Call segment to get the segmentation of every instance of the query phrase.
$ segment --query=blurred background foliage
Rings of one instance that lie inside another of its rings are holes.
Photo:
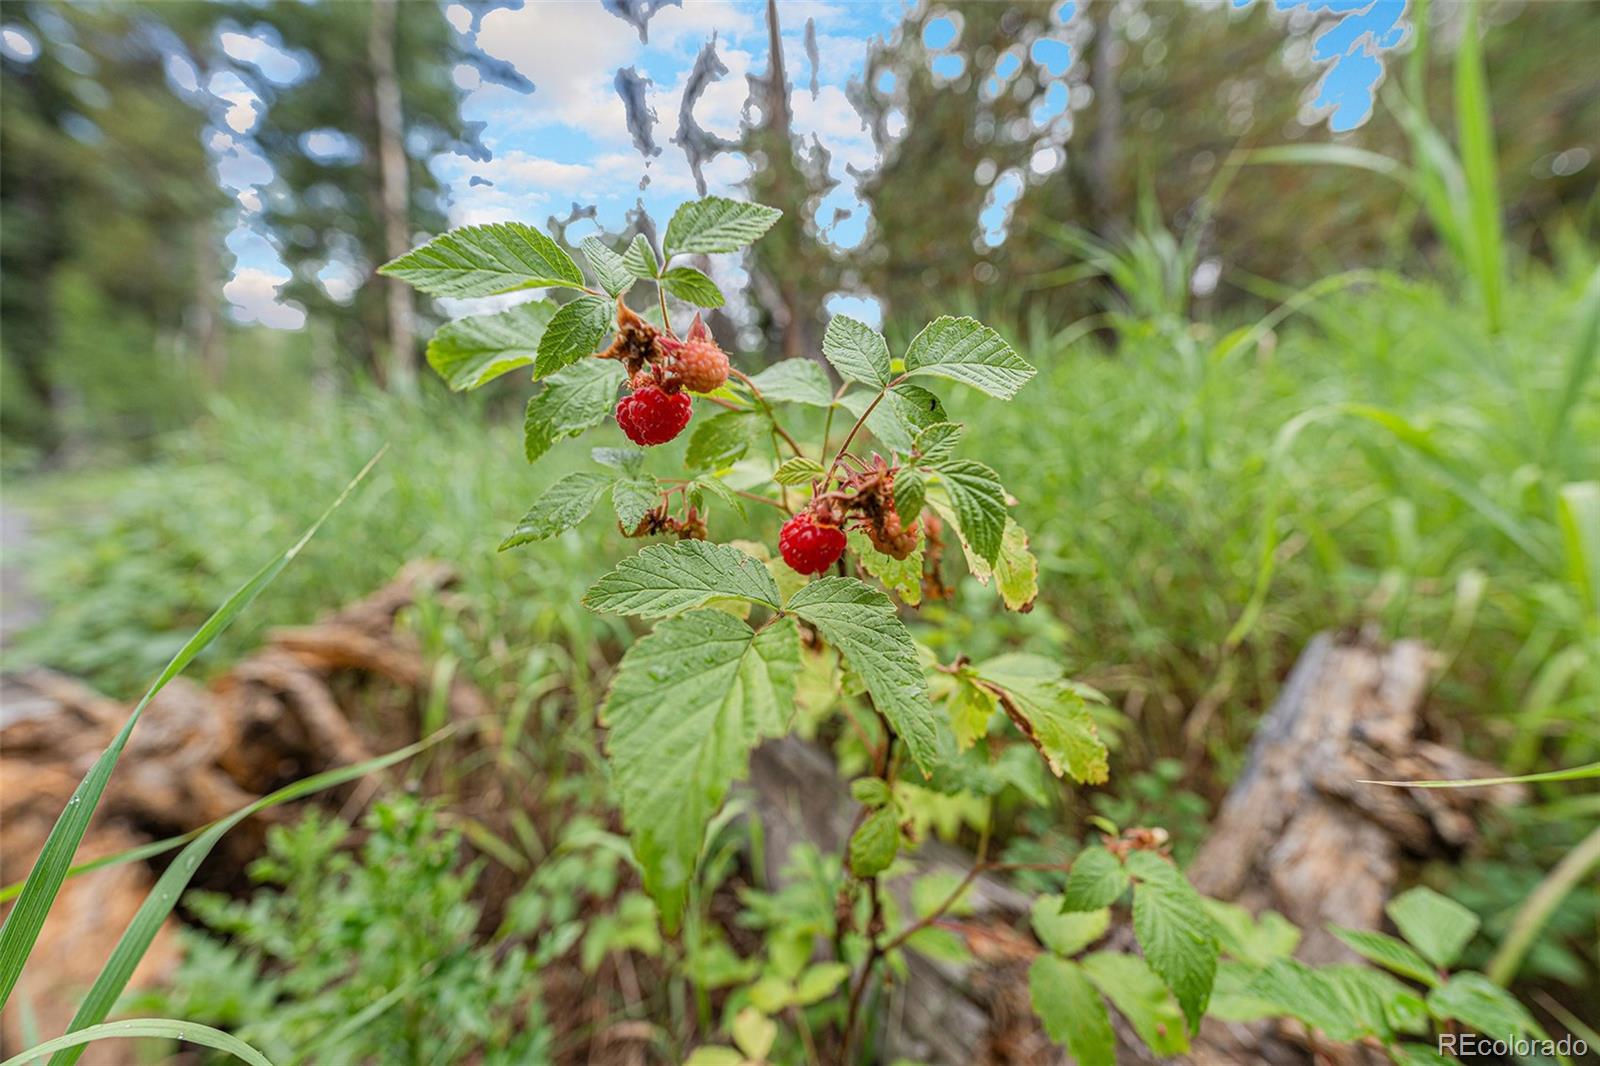
[[[1046,4],[918,5],[869,54],[854,100],[885,153],[863,190],[873,219],[865,245],[845,254],[820,238],[814,216],[828,189],[825,164],[787,126],[790,79],[779,65],[750,86],[758,105],[733,150],[756,160],[749,197],[784,206],[786,219],[749,257],[750,281],[718,333],[751,337],[742,365],[816,352],[829,295],[871,293],[897,351],[932,311],[970,311],[1003,331],[1041,374],[1012,410],[948,398],[1012,491],[1041,563],[1041,597],[1031,615],[997,615],[988,596],[924,605],[920,617],[975,658],[1018,645],[1049,655],[1109,695],[1123,720],[1109,787],[1012,814],[1011,855],[1070,837],[1095,813],[1168,825],[1182,856],[1197,840],[1294,658],[1317,631],[1365,626],[1430,642],[1444,657],[1429,720],[1439,737],[1518,773],[1600,759],[1600,380],[1595,371],[1600,174],[1600,33],[1590,4],[1486,2],[1483,9],[1494,151],[1488,202],[1474,174],[1450,58],[1460,45],[1463,5],[1415,5],[1427,30],[1392,65],[1371,121],[1338,137],[1305,120],[1306,74],[1286,53],[1284,19],[1269,8],[1094,1],[1072,23],[1078,57],[1065,79],[1044,78],[1027,55],[1001,85],[931,74],[924,30],[956,11],[963,67],[983,71],[1051,18]],[[629,545],[597,523],[510,556],[493,547],[538,492],[609,438],[561,445],[532,470],[519,460],[522,386],[511,378],[464,399],[426,376],[408,388],[434,306],[408,328],[373,271],[405,237],[444,228],[450,193],[427,166],[437,152],[482,152],[449,72],[463,62],[514,85],[517,73],[465,49],[434,3],[400,3],[382,34],[367,4],[12,3],[0,15],[39,45],[35,56],[4,52],[0,134],[0,386],[6,507],[27,515],[32,535],[5,548],[43,612],[6,650],[7,667],[44,662],[129,697],[270,546],[288,541],[384,441],[392,451],[323,537],[202,661],[213,670],[254,645],[268,626],[308,620],[379,585],[411,557],[442,557],[463,571],[461,593],[409,618],[430,651],[460,664],[513,719],[509,764],[545,767],[565,809],[605,807],[588,741],[597,693],[631,629],[576,606],[588,578]],[[299,331],[236,324],[222,310],[235,205],[219,188],[201,138],[226,101],[173,88],[163,64],[176,51],[201,71],[238,72],[264,101],[256,135],[277,176],[258,220],[295,276],[283,292],[309,314]],[[1554,784],[1495,827],[1474,863],[1424,874],[1486,917],[1485,956],[1532,885],[1600,816],[1594,795]],[[1599,900],[1590,883],[1564,903],[1522,977],[1593,1022]],[[248,18],[315,62],[316,76],[285,84],[222,53],[216,35]],[[1067,158],[1045,181],[1020,178],[1001,237],[980,221],[999,181],[1053,150]],[[1088,98],[1066,133],[1031,116],[1061,81]],[[1486,202],[1503,229],[1487,267],[1459,213]],[[773,539],[768,525],[719,513],[719,535]],[[403,178],[375,164],[394,135],[404,148]],[[399,95],[398,131],[381,117],[385,76]],[[1291,23],[1291,47],[1308,48],[1315,18]],[[334,299],[325,272],[352,262]],[[1485,315],[1488,289],[1501,293],[1503,317]]]

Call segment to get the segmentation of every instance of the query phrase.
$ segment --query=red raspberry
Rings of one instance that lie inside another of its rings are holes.
[[[780,533],[779,548],[784,561],[793,569],[802,574],[821,574],[839,559],[846,547],[846,535],[837,527],[818,523],[811,513],[803,512],[794,516],[785,523]]]
[[[630,440],[642,446],[660,445],[674,439],[689,422],[692,412],[692,400],[684,393],[668,393],[655,385],[646,385],[621,399],[616,406],[615,416],[618,423]]]

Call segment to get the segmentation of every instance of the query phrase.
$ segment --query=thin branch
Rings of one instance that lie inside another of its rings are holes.
[[[800,446],[788,432],[779,423],[774,409],[748,375],[737,369],[730,367],[730,374],[744,384],[751,392],[756,401],[765,411],[774,429],[793,450],[797,456],[803,456],[804,452]]]

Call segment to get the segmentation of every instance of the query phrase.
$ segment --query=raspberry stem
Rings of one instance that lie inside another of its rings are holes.
[[[750,390],[754,398],[764,410],[774,429],[793,450],[797,456],[803,456],[803,451],[796,441],[779,423],[775,412],[771,405],[750,378],[740,370],[730,367],[729,371],[730,375],[736,378]]]

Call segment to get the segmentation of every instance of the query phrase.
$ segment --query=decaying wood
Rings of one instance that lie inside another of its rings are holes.
[[[1360,781],[1495,776],[1495,769],[1418,736],[1435,657],[1415,640],[1386,645],[1369,638],[1322,634],[1307,647],[1259,728],[1247,762],[1188,872],[1201,891],[1258,912],[1276,909],[1306,931],[1296,956],[1314,965],[1356,959],[1325,930],[1329,922],[1366,930],[1382,927],[1384,903],[1400,888],[1407,864],[1427,857],[1459,855],[1472,841],[1481,808],[1519,802],[1522,792],[1516,785],[1466,791],[1389,789]],[[1027,1004],[1026,969],[1035,947],[1026,938],[1026,897],[987,875],[977,880],[976,913],[963,931],[979,962],[963,967],[913,957],[907,982],[887,1008],[882,1056],[935,1063],[1048,1063],[1064,1061],[1036,1029]],[[765,744],[752,761],[752,785],[767,834],[769,874],[776,877],[792,847],[806,841],[835,852],[847,839],[855,808],[825,755],[797,740]],[[1313,1060],[1303,1035],[1293,1023],[1242,1025],[1207,1020],[1184,1062],[1212,1066],[1237,1063],[1304,1064]],[[971,858],[931,844],[917,852],[918,874],[941,867],[966,870]],[[1127,1063],[1155,1062],[1119,1018],[1119,1060]],[[1363,1049],[1321,1049],[1324,1062],[1364,1064]],[[1106,947],[1135,951],[1131,930],[1120,926],[1107,935]]]
[[[434,671],[414,639],[396,629],[396,615],[421,595],[439,593],[455,580],[450,567],[426,561],[409,564],[387,586],[307,627],[274,631],[263,648],[205,687],[180,676],[157,695],[134,731],[77,856],[79,862],[189,830],[228,815],[278,786],[332,767],[356,763],[416,739],[414,713],[406,730],[381,729],[370,739],[346,713],[338,695],[355,691],[414,706],[427,697]],[[59,673],[36,670],[5,678],[0,716],[0,878],[8,882],[24,877],[77,783],[121,727],[130,709]],[[154,882],[145,864],[127,864],[88,873],[66,881],[19,983],[14,1002],[29,1004],[37,1032],[50,1037],[64,1030],[79,1000]],[[260,851],[265,826],[284,815],[276,808],[238,826],[219,846],[213,868],[238,869]],[[133,987],[143,987],[168,975],[179,957],[169,925],[136,973]],[[456,675],[448,692],[448,713],[453,722],[475,718],[487,712],[487,699],[468,680]],[[19,1012],[9,1011],[0,1026],[0,1058],[20,1048]],[[97,1047],[97,1062],[133,1061],[115,1047]]]

